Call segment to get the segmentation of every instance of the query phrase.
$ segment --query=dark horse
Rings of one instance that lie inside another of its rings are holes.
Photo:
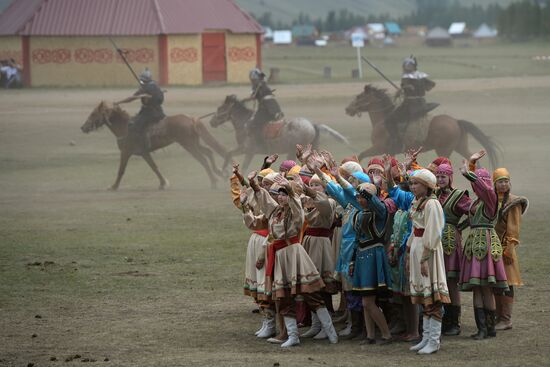
[[[426,139],[415,146],[404,146],[404,151],[413,148],[423,147],[422,151],[435,150],[438,155],[448,157],[455,151],[467,159],[472,155],[468,145],[468,134],[472,135],[486,150],[493,166],[497,167],[499,148],[493,141],[471,122],[463,120],[458,120],[448,115],[437,115],[430,119],[428,133]],[[369,84],[365,86],[364,91],[355,97],[346,109],[346,114],[352,116],[359,115],[363,112],[368,112],[373,128],[371,136],[372,147],[361,152],[358,158],[361,160],[367,157],[387,153],[386,149],[390,138],[384,122],[386,117],[393,111],[395,107],[391,99],[385,91]]]
[[[199,143],[201,138],[213,149],[224,158],[227,154],[226,149],[218,143],[199,120],[181,115],[169,116],[153,126],[150,130],[151,152],[167,146],[175,142],[179,143],[185,149],[204,167],[210,179],[212,188],[215,188],[217,179],[213,172],[221,176],[220,170],[216,167],[212,151]],[[84,133],[88,133],[106,125],[117,138],[117,144],[120,151],[120,163],[116,181],[109,189],[117,190],[130,157],[134,154],[134,147],[131,140],[127,139],[130,115],[118,106],[112,107],[102,101],[92,112],[81,128]],[[169,186],[168,180],[161,174],[152,158],[151,153],[140,154],[160,180],[160,190]]]
[[[243,169],[246,170],[255,154],[268,153],[286,153],[290,159],[295,156],[296,148],[296,144],[311,144],[316,148],[319,144],[319,138],[320,132],[326,132],[342,143],[349,144],[347,139],[337,131],[326,125],[313,123],[304,118],[285,118],[283,123],[268,124],[273,127],[279,126],[281,128],[270,138],[266,139],[265,144],[260,144],[251,137],[246,126],[246,122],[249,121],[253,111],[247,108],[243,102],[239,100],[235,95],[228,95],[224,101],[210,121],[211,127],[217,127],[229,120],[235,129],[236,139],[238,146],[228,153],[222,169],[225,169],[233,155],[238,154],[245,154],[245,158],[243,164]]]

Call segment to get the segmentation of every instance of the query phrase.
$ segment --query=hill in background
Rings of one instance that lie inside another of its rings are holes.
[[[275,22],[290,23],[297,18],[300,13],[307,14],[313,20],[317,18],[325,19],[329,11],[334,10],[346,9],[352,12],[356,15],[361,15],[367,17],[371,15],[389,14],[392,18],[399,18],[410,14],[417,9],[418,0],[340,0],[336,1],[332,0],[235,0],[237,4],[247,11],[254,14],[256,16],[260,16],[267,12],[271,12],[271,19]],[[484,7],[497,3],[504,7],[515,1],[513,0],[458,0],[458,3],[463,6],[480,5]],[[452,4],[453,0],[449,0],[449,4]]]

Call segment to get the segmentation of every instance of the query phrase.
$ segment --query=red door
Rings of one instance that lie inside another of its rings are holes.
[[[225,40],[225,33],[202,33],[202,48],[203,70],[203,82],[214,81],[226,81],[226,63]]]

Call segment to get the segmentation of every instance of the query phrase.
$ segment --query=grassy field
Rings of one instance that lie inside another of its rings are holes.
[[[550,78],[519,64],[517,69],[505,77],[452,79],[460,76],[459,66],[448,67],[449,78],[437,77],[438,85],[429,99],[441,103],[440,112],[473,121],[504,147],[503,164],[511,170],[514,192],[531,198],[531,206],[522,226],[522,244],[518,252],[526,285],[517,291],[513,331],[499,333],[497,338],[474,343],[467,337],[474,329],[470,294],[463,294],[463,336],[444,339],[440,353],[425,358],[411,354],[404,342],[382,347],[346,342],[335,345],[304,340],[302,346],[286,351],[252,336],[260,321],[249,298],[243,297],[241,288],[246,242],[249,235],[230,200],[226,184],[220,182],[221,189],[212,191],[202,168],[179,147],[172,146],[153,155],[163,173],[170,179],[171,188],[158,192],[156,178],[142,160],[133,157],[118,193],[105,190],[114,181],[118,158],[115,140],[106,129],[86,136],[78,129],[101,98],[110,101],[124,97],[130,90],[67,89],[0,91],[0,366],[51,366],[80,364],[85,358],[96,360],[99,366],[276,366],[355,366],[359,365],[486,366],[549,366],[550,343],[545,333],[550,325],[550,280],[548,268],[550,230],[547,223],[550,201],[547,191],[550,127],[548,123]],[[329,125],[350,138],[353,148],[341,146],[325,137],[322,145],[341,157],[368,146],[371,131],[368,117],[351,118],[344,115],[344,107],[362,88],[363,82],[319,83],[311,84],[301,83],[277,85],[279,100],[288,116],[304,116]],[[198,116],[211,111],[231,92],[244,97],[250,90],[245,85],[210,88],[171,88],[167,96],[166,112]],[[211,132],[226,146],[234,146],[233,130],[225,126]],[[295,65],[304,64],[305,51],[299,48],[286,56]],[[393,71],[399,69],[402,52],[394,51]],[[280,61],[267,51],[266,66]],[[456,177],[457,186],[467,188],[466,180]],[[488,58],[496,58],[490,50],[478,51]],[[435,157],[429,152],[420,161],[427,162]],[[537,51],[533,45],[526,45],[524,50]],[[429,73],[431,64],[421,59]],[[461,158],[454,155],[452,159],[456,165]],[[65,363],[77,354],[82,357]],[[127,107],[133,113],[138,105]]]
[[[418,58],[419,69],[429,74],[434,80],[472,78],[488,78],[510,76],[528,76],[547,75],[550,71],[550,61],[537,61],[532,59],[533,56],[549,55],[548,43],[539,42],[517,43],[512,44],[503,42],[481,45],[472,40],[455,41],[454,47],[444,48],[435,48],[422,45],[420,39],[398,38],[395,47],[380,47],[369,45],[362,49],[362,54],[381,69],[388,77],[398,83],[400,76],[402,59],[412,54]],[[286,83],[328,81],[323,79],[323,68],[329,66],[332,70],[332,81],[351,81],[351,70],[357,68],[357,50],[345,43],[333,43],[326,47],[270,46],[264,47],[264,68],[267,72],[272,67],[280,68],[281,82]],[[380,76],[367,65],[363,63],[364,79],[369,82],[382,80]]]

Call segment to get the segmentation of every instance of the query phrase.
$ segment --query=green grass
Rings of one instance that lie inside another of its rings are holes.
[[[547,221],[550,199],[546,193],[549,126],[547,122],[549,86],[514,86],[505,80],[495,79],[500,88],[488,88],[474,80],[461,81],[470,88],[456,91],[443,86],[433,91],[433,99],[442,103],[442,110],[475,122],[505,147],[504,164],[511,170],[514,192],[531,198],[531,207],[523,222],[519,255],[526,286],[518,290],[513,330],[477,344],[466,337],[474,328],[470,294],[463,294],[463,336],[443,341],[443,349],[436,355],[424,359],[410,353],[405,344],[369,348],[350,341],[335,346],[304,340],[300,347],[286,352],[252,336],[259,324],[251,300],[242,295],[242,279],[246,244],[249,234],[229,198],[227,183],[220,182],[221,189],[212,191],[202,168],[179,147],[172,146],[154,155],[161,171],[172,181],[168,191],[157,191],[157,179],[141,159],[132,158],[118,193],[105,191],[114,179],[118,158],[115,140],[106,129],[86,136],[77,129],[100,99],[113,100],[126,92],[119,90],[21,90],[14,93],[2,92],[0,107],[0,313],[0,366],[22,366],[31,362],[38,366],[59,366],[67,356],[77,354],[102,361],[106,356],[114,366],[178,366],[182,365],[273,366],[311,365],[346,366],[369,365],[400,366],[404,365],[535,366],[548,365],[549,341],[544,332],[550,325],[548,297],[550,286],[547,262],[550,252],[545,240],[550,236]],[[351,118],[343,115],[343,108],[362,87],[362,83],[338,83],[330,84],[282,84],[277,94],[288,116],[305,116],[335,128],[351,138],[353,146],[367,147],[371,129],[367,117]],[[198,116],[214,109],[231,90],[243,95],[250,89],[242,87],[172,89],[167,100],[166,112]],[[323,145],[340,158],[353,151],[322,137]],[[232,129],[209,129],[227,146],[234,145]],[[435,157],[433,152],[420,157],[425,164]],[[456,177],[457,186],[467,188],[466,180]],[[453,164],[459,163],[459,157],[452,156]],[[61,362],[49,362],[52,355]]]
[[[377,66],[393,81],[398,82],[400,78],[402,59],[413,53],[418,59],[419,69],[427,73],[434,79],[489,78],[510,76],[547,75],[550,71],[550,62],[531,60],[534,55],[549,55],[548,44],[543,42],[515,43],[499,42],[495,44],[477,45],[474,40],[455,41],[455,47],[443,48],[427,47],[403,38],[397,40],[397,46],[381,48],[373,46],[368,46],[362,49],[362,54]],[[317,82],[328,82],[323,77],[323,69],[327,66],[332,68],[332,81],[351,81],[351,70],[357,68],[357,56],[355,48],[343,43],[335,43],[326,47],[268,46],[263,47],[263,66],[266,71],[273,67],[281,69],[281,82],[286,83]],[[363,62],[364,80],[368,82],[382,81],[381,77]]]

